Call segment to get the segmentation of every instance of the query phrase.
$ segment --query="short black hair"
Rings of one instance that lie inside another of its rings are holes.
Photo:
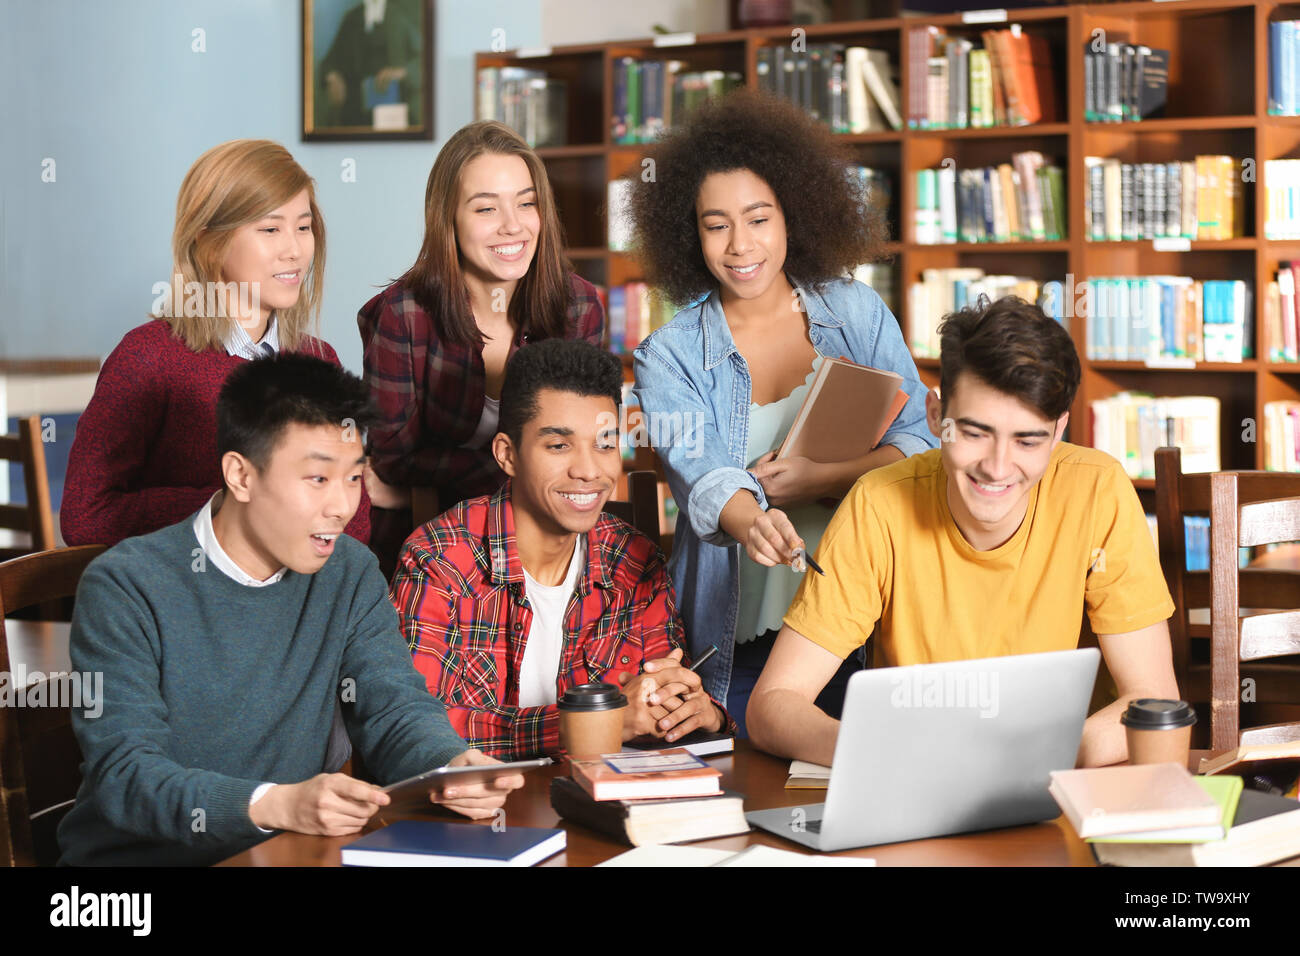
[[[1081,368],[1074,342],[1066,329],[1035,305],[1011,295],[991,303],[982,295],[976,304],[945,316],[939,328],[941,346],[940,369],[940,394],[944,409],[960,374],[967,371],[995,389],[1015,397],[1038,410],[1046,419],[1058,419],[1070,408],[1081,380]]]
[[[370,400],[368,388],[358,377],[323,359],[299,353],[283,353],[245,363],[230,373],[219,394],[217,405],[217,448],[219,457],[233,450],[252,462],[260,470],[265,468],[285,428],[292,424],[309,426],[336,425],[346,430],[350,425],[364,442],[364,431],[379,423],[379,416]]]
[[[611,353],[582,340],[546,339],[518,350],[508,363],[499,406],[499,431],[503,432],[517,445],[521,442],[524,426],[538,414],[537,393],[544,388],[574,393],[581,396],[609,396],[617,409],[621,403],[623,379],[622,362]]]

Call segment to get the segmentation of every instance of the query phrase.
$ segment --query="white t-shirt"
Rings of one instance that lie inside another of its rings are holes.
[[[557,701],[556,685],[564,636],[564,616],[578,580],[584,569],[586,536],[579,534],[564,582],[554,586],[543,586],[524,570],[526,595],[533,614],[522,661],[519,679],[519,707],[554,705]]]

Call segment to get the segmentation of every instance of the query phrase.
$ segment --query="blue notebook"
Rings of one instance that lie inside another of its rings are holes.
[[[485,825],[419,820],[401,820],[377,830],[342,848],[342,864],[347,866],[531,866],[565,849],[567,833],[560,829],[508,826],[500,830]]]

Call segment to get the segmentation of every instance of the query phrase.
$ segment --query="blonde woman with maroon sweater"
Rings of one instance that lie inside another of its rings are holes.
[[[69,544],[114,543],[168,526],[198,511],[221,486],[215,419],[216,398],[229,372],[250,359],[281,351],[310,353],[339,365],[334,349],[307,331],[318,322],[325,260],[325,232],[311,179],[283,146],[267,140],[235,140],[212,148],[195,161],[180,187],[172,245],[174,266],[171,286],[155,300],[155,319],[129,331],[103,364],[92,399],[79,420],[71,452],[60,517],[63,536]],[[361,505],[345,531],[367,543],[369,539],[368,504],[363,487]]]

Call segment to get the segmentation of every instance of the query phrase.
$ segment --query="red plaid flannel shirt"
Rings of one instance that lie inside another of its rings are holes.
[[[435,487],[444,506],[473,495],[491,493],[504,478],[489,448],[469,449],[462,447],[475,433],[484,408],[485,370],[480,347],[441,342],[434,322],[402,282],[395,282],[359,309],[358,320],[363,346],[364,375],[383,421],[367,433],[372,467],[383,481],[402,487]],[[569,274],[571,298],[566,318],[566,337],[602,345],[604,315],[595,287],[577,275]],[[515,341],[511,353],[521,345]]]
[[[498,758],[517,759],[559,751],[558,712],[554,705],[518,708],[519,675],[533,614],[526,600],[524,575],[515,544],[515,530],[508,480],[493,496],[465,500],[417,530],[405,543],[392,584],[392,597],[417,670],[424,675],[429,691],[443,701],[453,726],[471,746]],[[602,514],[587,536],[586,566],[564,620],[564,638],[556,685],[557,697],[572,686],[601,680],[617,685],[621,673],[637,674],[643,661],[665,657],[673,648],[685,648],[683,629],[663,554],[646,538],[610,514]]]

